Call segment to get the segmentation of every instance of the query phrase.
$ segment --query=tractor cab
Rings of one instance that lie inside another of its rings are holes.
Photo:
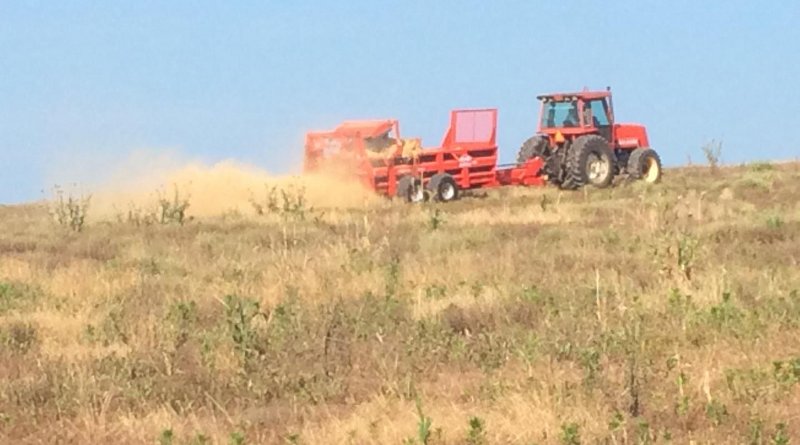
[[[537,96],[541,103],[540,121],[538,129],[539,133],[550,136],[552,140],[578,136],[588,134],[599,134],[608,140],[612,140],[613,118],[613,110],[611,104],[611,93],[607,91],[593,92],[585,91],[578,93],[553,94]]]

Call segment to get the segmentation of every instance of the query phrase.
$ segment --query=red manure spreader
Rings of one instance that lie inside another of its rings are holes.
[[[449,127],[440,146],[435,148],[423,148],[419,139],[402,139],[399,133],[399,122],[393,119],[381,120],[346,121],[330,132],[313,132],[306,135],[304,171],[310,173],[319,171],[341,173],[359,178],[365,185],[381,194],[414,202],[427,200],[450,201],[458,198],[460,191],[506,185],[545,185],[545,180],[540,174],[543,164],[543,159],[533,157],[513,166],[498,166],[498,149],[496,141],[497,109],[452,110]]]

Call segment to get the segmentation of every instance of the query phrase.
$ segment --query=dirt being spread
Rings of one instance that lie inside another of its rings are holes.
[[[254,213],[254,204],[267,205],[271,195],[280,206],[284,191],[295,201],[300,198],[306,206],[317,208],[350,208],[368,206],[378,201],[378,196],[362,185],[352,180],[344,180],[341,175],[320,174],[308,175],[273,175],[262,169],[232,160],[226,160],[212,164],[190,162],[179,165],[175,162],[156,162],[143,168],[135,162],[114,172],[100,183],[89,187],[87,193],[91,193],[91,217],[102,219],[112,218],[133,209],[146,211],[158,206],[161,199],[188,201],[187,215],[198,217],[214,216],[233,211],[249,214]]]

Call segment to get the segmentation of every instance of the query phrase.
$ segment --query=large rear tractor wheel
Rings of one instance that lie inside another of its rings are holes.
[[[420,180],[410,176],[402,176],[397,183],[397,189],[396,196],[406,201],[406,202],[415,203],[423,202],[426,196],[425,191],[421,184]]]
[[[444,173],[440,173],[433,176],[427,184],[427,189],[434,200],[441,202],[448,202],[457,199],[459,194],[459,188],[454,179],[451,175]]]
[[[598,188],[605,188],[610,185],[614,177],[616,158],[608,143],[603,137],[596,135],[586,135],[576,139],[567,153],[565,178],[560,187],[566,189],[577,189],[585,185],[591,185]]]
[[[661,180],[662,172],[662,167],[660,158],[655,150],[648,148],[637,148],[631,152],[626,169],[630,180],[642,180],[647,183],[656,183]]]

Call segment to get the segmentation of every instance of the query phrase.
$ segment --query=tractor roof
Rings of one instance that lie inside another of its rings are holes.
[[[537,96],[537,99],[542,100],[546,99],[556,101],[560,101],[574,99],[580,99],[587,100],[607,98],[611,96],[611,92],[603,90],[604,91],[584,91],[578,92],[556,93],[545,94]]]
[[[345,136],[355,136],[357,135],[364,138],[376,137],[384,134],[391,130],[394,126],[396,121],[386,119],[388,120],[368,120],[346,121],[339,125],[334,132]]]

